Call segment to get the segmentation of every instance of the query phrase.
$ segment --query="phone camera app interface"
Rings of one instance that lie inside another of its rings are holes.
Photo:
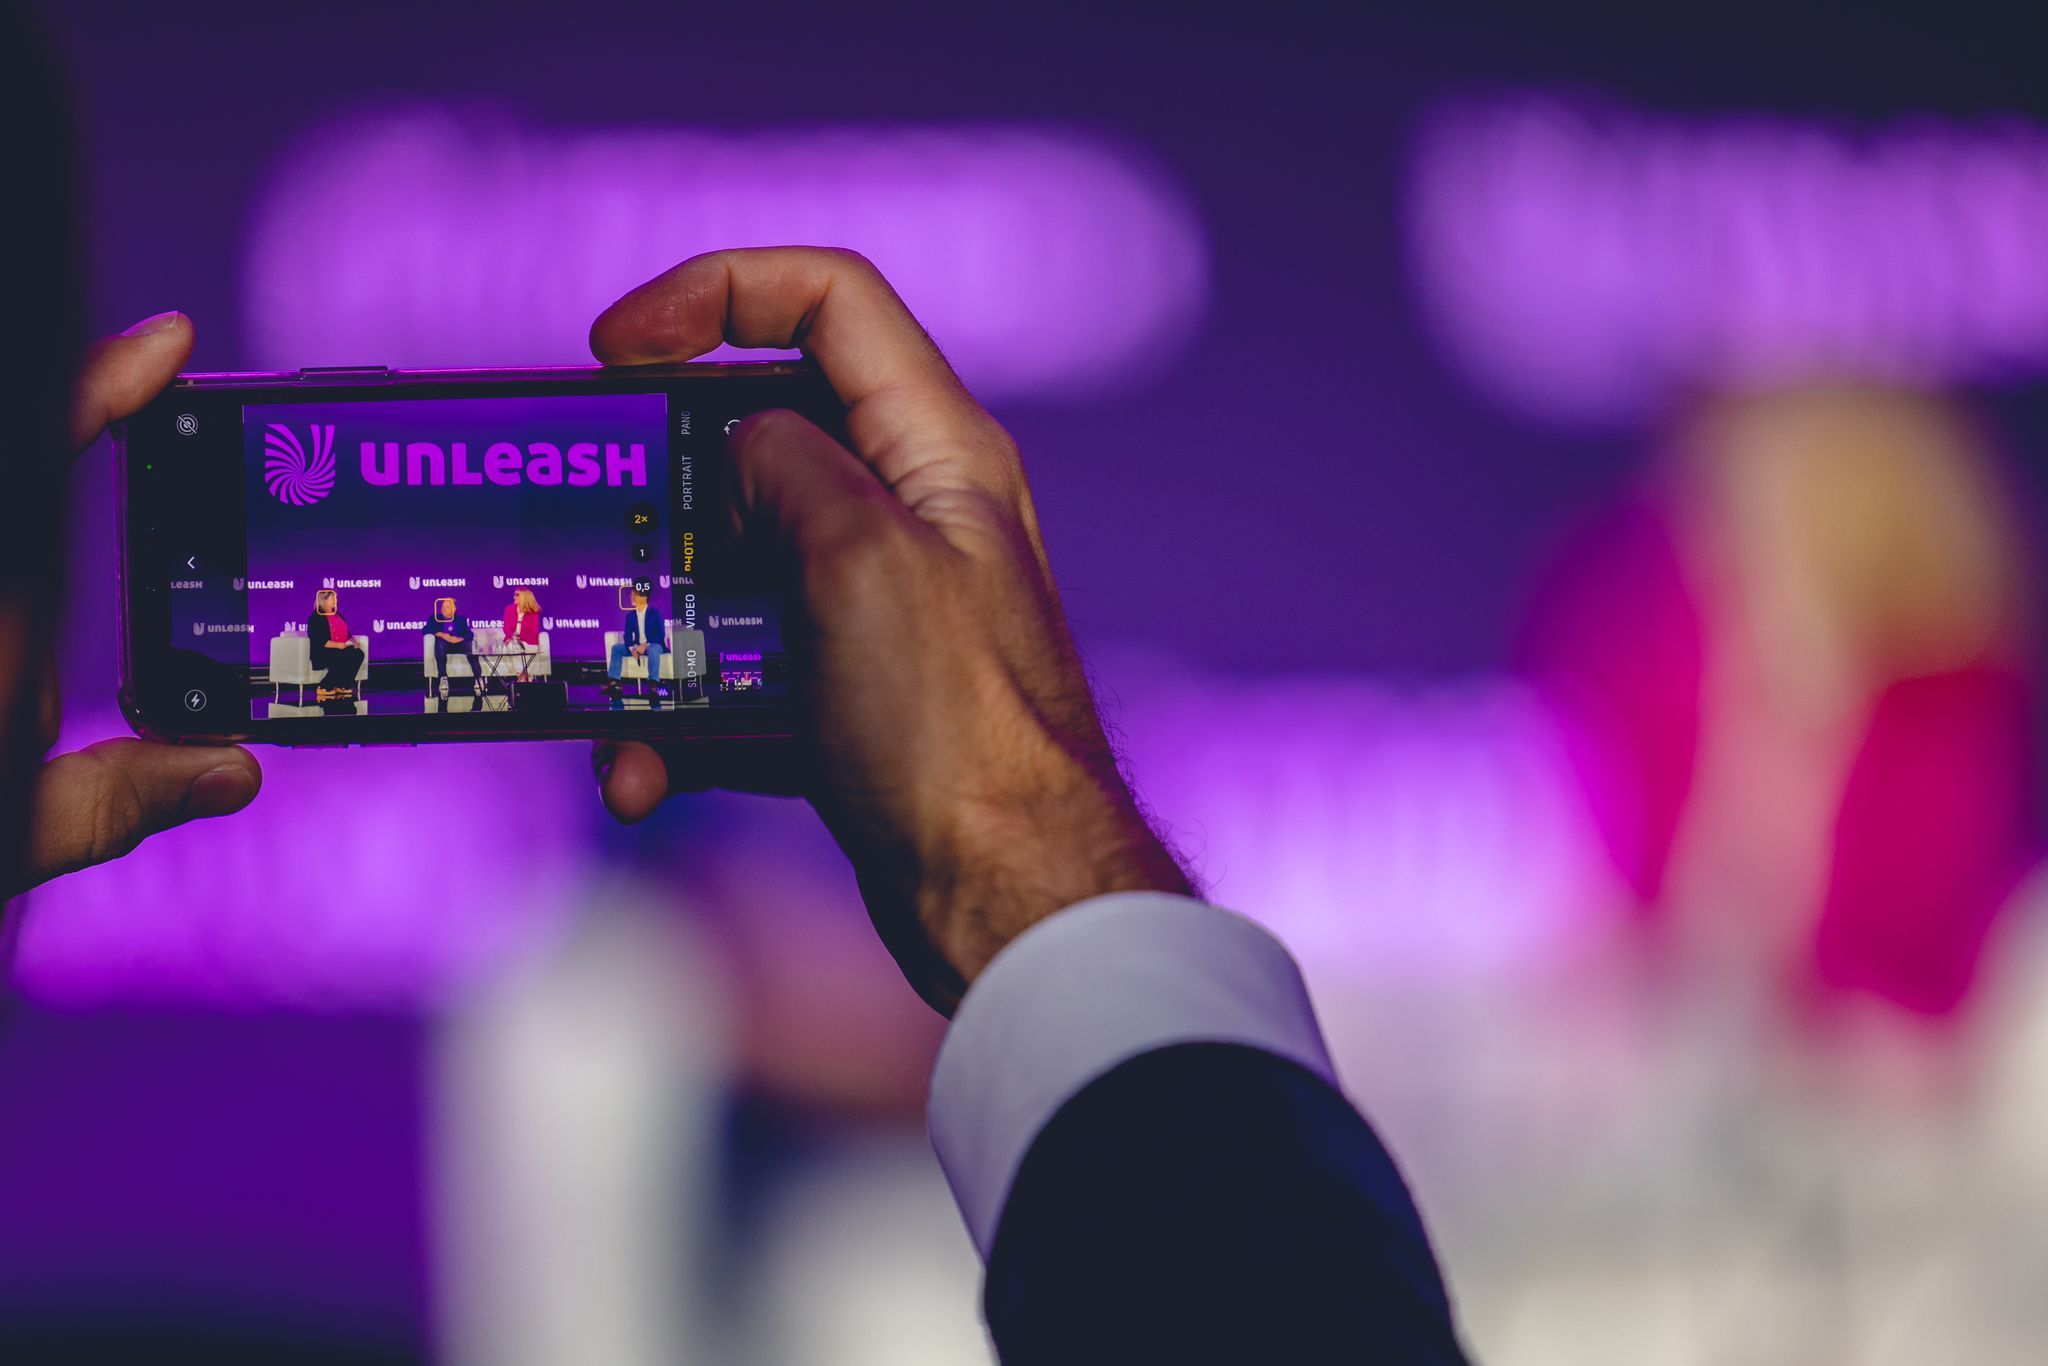
[[[568,395],[251,404],[242,408],[247,578],[233,585],[241,608],[226,622],[185,614],[203,654],[248,666],[250,718],[556,710],[676,710],[749,702],[783,691],[783,653],[773,597],[720,585],[723,516],[709,504],[686,414],[672,417],[666,393]]]

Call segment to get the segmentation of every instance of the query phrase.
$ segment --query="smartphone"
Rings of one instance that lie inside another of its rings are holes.
[[[459,371],[342,367],[271,373],[185,374],[116,430],[121,483],[122,709],[138,733],[167,742],[332,745],[613,737],[648,739],[786,737],[792,732],[790,663],[783,634],[784,587],[772,556],[738,536],[730,511],[727,433],[749,413],[788,407],[839,433],[844,411],[819,373],[805,363]]]

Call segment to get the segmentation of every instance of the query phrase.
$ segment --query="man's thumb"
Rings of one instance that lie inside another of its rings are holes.
[[[183,748],[117,738],[54,758],[37,777],[28,852],[27,885],[126,855],[150,835],[192,820],[228,814],[249,805],[261,785],[261,772],[253,756],[240,749]]]

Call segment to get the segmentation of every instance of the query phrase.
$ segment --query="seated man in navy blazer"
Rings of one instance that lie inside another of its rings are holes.
[[[623,641],[611,647],[606,691],[615,695],[620,691],[624,661],[629,657],[645,659],[647,680],[658,682],[666,635],[666,623],[661,613],[652,610],[648,594],[635,588],[630,595],[631,607],[623,615]]]
[[[1340,1089],[1299,972],[1280,942],[1248,919],[1204,903],[1125,785],[1058,603],[1018,454],[872,266],[848,253],[777,247],[696,257],[614,303],[592,327],[593,350],[611,365],[689,359],[717,346],[802,347],[847,404],[849,446],[789,411],[753,415],[731,435],[733,515],[792,569],[791,647],[805,659],[803,735],[771,763],[760,744],[608,745],[597,757],[604,801],[621,819],[642,819],[668,791],[720,786],[806,794],[851,861],[873,922],[912,985],[952,1023],[931,1081],[930,1134],[987,1272],[983,1308],[1003,1363],[1462,1363],[1451,1309],[1418,1213],[1389,1154]]]
[[[475,657],[474,633],[468,618],[457,610],[457,600],[450,596],[437,599],[425,630],[432,638],[440,696],[449,696],[450,688],[447,672],[447,661],[451,652],[467,659],[472,681],[472,691],[482,693],[482,676]]]

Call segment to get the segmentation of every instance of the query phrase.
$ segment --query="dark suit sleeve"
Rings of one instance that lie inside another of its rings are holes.
[[[1004,1366],[1084,1363],[1463,1363],[1447,1299],[1418,1213],[1391,1159],[1368,1124],[1339,1092],[1311,1071],[1273,1054],[1235,1044],[1181,1044],[1140,1055],[1096,1079],[1060,1108],[1032,1142],[1012,1184],[989,1255],[984,1307]]]

